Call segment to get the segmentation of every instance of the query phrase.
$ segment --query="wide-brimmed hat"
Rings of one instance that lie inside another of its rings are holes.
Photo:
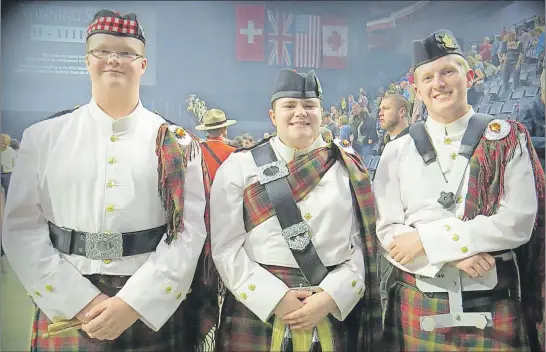
[[[225,113],[221,110],[217,109],[209,109],[203,117],[203,124],[197,126],[195,129],[200,131],[216,129],[229,126],[234,124],[237,122],[234,120],[227,120]]]

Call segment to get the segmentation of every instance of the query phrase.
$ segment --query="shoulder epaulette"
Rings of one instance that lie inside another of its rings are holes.
[[[80,108],[81,107],[80,105],[76,105],[74,108],[63,110],[56,113],[50,116],[45,119],[44,120],[44,121],[47,120],[62,116],[72,112]]]
[[[235,150],[234,153],[245,151],[248,151],[253,149],[264,144],[268,143],[269,141],[273,136],[270,136],[270,137],[263,139],[258,142],[254,145],[250,147],[242,147]]]

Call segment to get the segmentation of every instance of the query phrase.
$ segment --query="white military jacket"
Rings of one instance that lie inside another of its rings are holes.
[[[490,252],[515,248],[527,242],[530,238],[537,211],[537,203],[533,171],[524,135],[520,135],[520,146],[506,168],[504,191],[497,214],[490,216],[480,216],[468,221],[461,220],[465,212],[465,199],[468,189],[469,167],[466,171],[455,209],[451,211],[445,209],[437,201],[446,186],[444,182],[433,182],[442,179],[429,173],[439,172],[438,167],[426,167],[415,146],[413,139],[408,134],[388,143],[383,152],[372,187],[376,204],[377,222],[376,232],[384,249],[383,254],[390,262],[407,272],[434,277],[445,263],[460,260],[482,252]],[[430,115],[426,123],[427,130],[432,140],[442,172],[448,179],[470,118],[475,112],[471,109],[463,117],[447,125],[437,122]],[[418,231],[426,253],[405,266],[397,263],[388,254],[389,245],[398,234]]]
[[[248,308],[264,322],[270,317],[275,307],[290,288],[259,264],[299,268],[282,234],[280,224],[276,217],[271,217],[247,233],[243,221],[243,194],[245,189],[257,181],[257,168],[251,153],[247,152],[232,153],[218,170],[211,192],[211,231],[212,255],[221,277],[230,291]],[[337,161],[312,191],[297,204],[303,218],[311,227],[311,240],[324,266],[339,266],[328,274],[319,286],[332,297],[340,310],[335,319],[344,320],[362,296],[364,288],[364,265],[358,225],[351,196],[348,171]],[[326,145],[321,136],[308,149],[295,151],[285,145],[276,137],[270,139],[279,160],[290,161],[294,158]]]
[[[166,224],[165,212],[158,193],[158,159],[155,153],[158,130],[164,119],[143,107],[141,102],[129,116],[115,120],[104,113],[92,99],[89,104],[62,116],[37,123],[24,132],[6,206],[3,227],[3,244],[9,260],[20,280],[35,302],[49,318],[55,321],[72,318],[100,292],[84,275],[93,274],[118,275],[133,275],[117,295],[142,315],[142,321],[156,331],[167,321],[187,295],[206,236],[204,221],[205,199],[200,154],[188,163],[185,183],[184,230],[169,246],[162,239],[155,252],[127,257],[117,260],[91,260],[82,256],[61,254],[53,247],[49,238],[48,221],[65,228],[94,233],[111,231],[123,233],[151,229]],[[191,141],[188,135],[181,143],[186,144]]]

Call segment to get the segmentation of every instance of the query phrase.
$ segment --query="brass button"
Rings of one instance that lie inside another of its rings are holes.
[[[444,227],[446,231],[448,231],[452,228],[447,224],[445,224]]]
[[[39,297],[41,296],[40,292],[38,291],[34,291],[34,294]]]
[[[256,288],[257,287],[253,284],[250,284],[248,287],[250,291],[254,291]]]
[[[116,184],[112,181],[108,181],[107,183],[107,187],[109,188],[113,188],[115,185]]]
[[[352,287],[355,287],[357,283],[357,281],[355,280],[353,281],[352,282]]]
[[[456,202],[460,204],[461,202],[462,204],[463,199],[460,195],[459,198],[458,196]]]
[[[170,293],[172,291],[172,287],[171,286],[167,286],[165,290],[166,293]]]
[[[113,164],[117,162],[117,161],[114,157],[110,157],[108,160],[109,165],[110,164]]]
[[[448,145],[451,144],[452,140],[449,138],[445,138],[444,140],[444,144]]]
[[[304,216],[305,220],[309,220],[313,217],[312,216],[310,213],[306,213]]]
[[[113,212],[115,209],[114,205],[109,205],[106,207],[106,211],[109,212]]]
[[[453,152],[450,156],[452,160],[455,160],[457,158],[457,154]]]
[[[113,134],[110,138],[110,139],[112,142],[116,142],[118,139],[118,137],[114,135]]]
[[[458,241],[459,240],[459,236],[456,234],[455,233],[452,237],[453,241]]]
[[[242,299],[247,299],[247,294],[245,293],[241,293],[240,296]]]
[[[51,285],[47,284],[45,286],[45,290],[49,292],[52,292],[53,291],[53,287]]]
[[[106,259],[102,261],[104,262],[102,263],[106,264],[110,264],[111,263],[111,259]]]
[[[461,250],[461,252],[466,254],[468,252],[468,248],[466,247],[462,247]]]
[[[180,299],[182,297],[182,293],[179,293],[176,295],[176,299]]]

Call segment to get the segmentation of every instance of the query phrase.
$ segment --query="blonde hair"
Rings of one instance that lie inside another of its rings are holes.
[[[8,145],[11,141],[11,137],[7,134],[1,134],[0,137],[0,141],[6,141],[6,142]]]
[[[483,60],[481,55],[477,54],[479,55],[475,55],[474,58],[476,61],[481,61]]]
[[[389,93],[384,96],[383,100],[390,99],[391,99],[395,102],[396,108],[399,112],[399,109],[404,108],[406,112],[405,118],[409,118],[410,110],[410,104],[408,100],[402,95],[398,94],[393,94]]]
[[[457,65],[462,68],[465,74],[470,70],[470,66],[468,62],[461,56],[457,54],[448,54],[454,56],[454,59]],[[418,81],[418,71],[420,67],[417,67],[414,71],[414,85],[417,85]]]

